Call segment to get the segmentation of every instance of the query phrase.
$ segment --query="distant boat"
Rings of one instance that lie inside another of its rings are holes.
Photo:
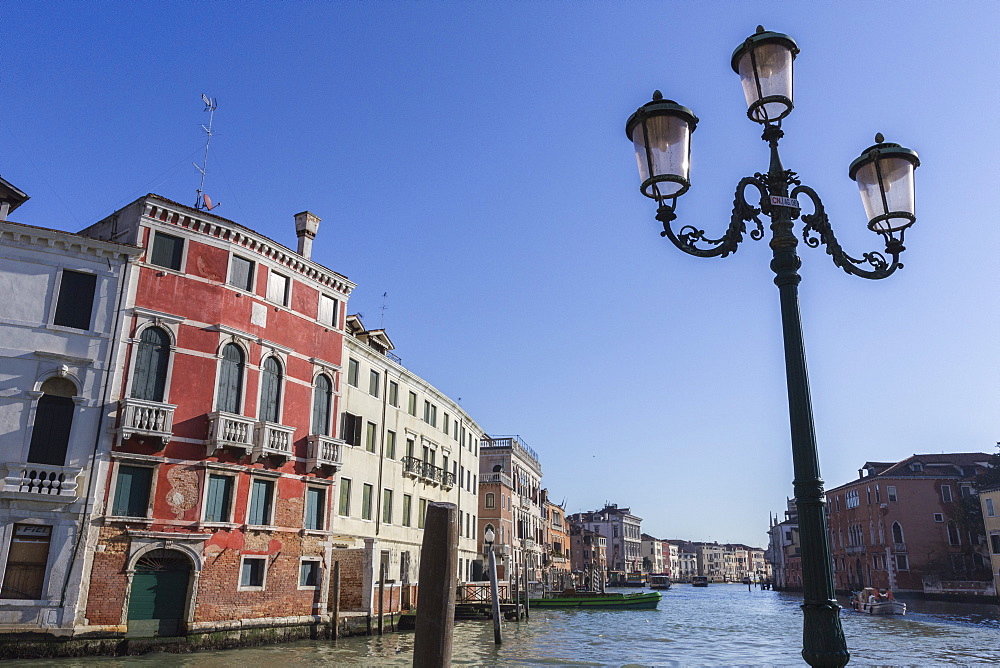
[[[882,597],[874,588],[866,588],[859,592],[855,593],[851,599],[852,608],[859,612],[875,615],[905,615],[906,611],[906,604],[893,599],[891,593],[887,591],[887,597]]]
[[[645,587],[647,583],[647,576],[643,573],[631,573],[627,575],[623,586],[628,587]]]
[[[668,575],[659,574],[655,574],[649,576],[649,588],[656,590],[669,590],[671,586],[671,582]]]
[[[692,586],[699,587],[707,587],[709,583],[709,580],[707,576],[693,576],[691,582]]]
[[[574,590],[567,590],[561,593],[548,595],[542,598],[535,598],[529,599],[529,607],[560,608],[611,609],[656,609],[662,595],[657,592],[631,593],[632,594],[589,592],[578,592]]]
[[[743,585],[744,584],[749,585],[753,582],[749,576],[745,576],[742,580]]]

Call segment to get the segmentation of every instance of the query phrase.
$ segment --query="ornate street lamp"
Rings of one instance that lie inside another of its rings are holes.
[[[851,164],[848,174],[859,186],[870,229],[883,237],[886,252],[867,252],[857,259],[845,253],[836,239],[818,194],[781,165],[777,144],[782,137],[781,122],[793,109],[792,65],[799,50],[792,37],[758,28],[756,32],[733,52],[732,67],[741,77],[750,119],[763,125],[762,139],[770,145],[770,170],[743,178],[737,186],[730,225],[720,239],[707,238],[704,231],[687,224],[675,232],[671,225],[676,218],[676,200],[689,189],[690,138],[698,120],[690,110],[654,92],[652,101],[639,108],[627,121],[625,132],[634,145],[641,179],[641,192],[658,203],[656,218],[664,226],[661,235],[669,238],[680,250],[699,257],[726,256],[736,251],[751,223],[750,238],[759,241],[765,234],[761,213],[770,219],[772,259],[771,265],[780,297],[794,473],[794,486],[800,533],[804,597],[803,657],[811,666],[843,666],[850,660],[836,602],[825,513],[825,495],[820,472],[797,293],[800,278],[794,220],[802,218],[802,240],[812,249],[823,244],[836,265],[853,275],[871,279],[884,279],[902,267],[903,235],[915,220],[913,174],[920,161],[914,151],[884,141],[882,135]],[[752,186],[761,196],[757,207],[746,201],[745,192]],[[800,213],[799,195],[803,195],[812,203],[813,213]]]

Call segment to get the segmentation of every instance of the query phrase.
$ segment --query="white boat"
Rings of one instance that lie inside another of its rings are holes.
[[[906,604],[895,600],[890,591],[886,590],[885,595],[872,588],[866,588],[859,592],[854,594],[851,599],[852,607],[857,611],[874,615],[906,615]]]
[[[649,576],[649,586],[651,589],[664,590],[670,589],[671,583],[669,576],[662,574],[654,574]]]

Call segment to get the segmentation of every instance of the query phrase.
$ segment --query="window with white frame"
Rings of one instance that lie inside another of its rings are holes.
[[[386,436],[385,457],[389,459],[395,459],[396,455],[396,448],[397,436],[395,432],[387,429]]]
[[[231,475],[217,474],[209,474],[207,483],[204,510],[203,515],[204,521],[222,523],[231,521],[231,512],[232,502],[235,486],[235,477]]]
[[[376,398],[380,396],[380,374],[377,370],[371,369],[369,377],[369,386],[368,391],[370,395]]]
[[[45,597],[43,589],[47,567],[52,530],[52,526],[31,524],[14,524],[7,554],[6,566],[0,591],[0,599],[41,600]]]
[[[97,276],[95,274],[78,272],[69,270],[63,270],[61,275],[59,291],[53,320],[53,324],[81,330],[90,330]]]
[[[411,526],[411,518],[412,496],[408,494],[403,494],[402,517],[402,525],[407,527]]]
[[[287,306],[289,297],[290,278],[273,270],[269,272],[266,298],[270,301],[283,306]]]
[[[319,587],[320,583],[321,561],[317,559],[303,558],[300,563],[299,584],[299,588],[306,589],[314,589]]]
[[[254,275],[255,263],[251,260],[242,257],[237,255],[231,255],[229,284],[242,290],[249,292],[254,292]]]
[[[118,517],[128,517],[145,518],[148,514],[154,468],[145,466],[138,466],[119,464],[116,476],[114,498],[112,504],[112,515]]]
[[[985,501],[986,515],[989,517],[995,517],[994,510],[994,503],[992,498],[987,498],[983,500]]]
[[[391,406],[399,408],[398,399],[399,401],[399,387],[397,382],[393,381],[389,381],[388,402]]]
[[[941,485],[941,494],[942,502],[947,503],[952,502],[952,494],[950,485]]]
[[[393,490],[389,489],[383,489],[382,512],[382,522],[386,524],[391,524],[393,520]]]
[[[280,423],[280,410],[282,375],[282,367],[280,362],[275,356],[270,356],[265,359],[261,369],[260,419],[265,422]]]
[[[358,387],[359,383],[359,364],[357,360],[349,358],[347,383],[354,387]]]
[[[305,514],[303,526],[306,530],[325,531],[326,488],[307,486],[305,492]]]
[[[219,381],[217,403],[217,410],[234,414],[239,414],[241,409],[244,370],[245,366],[245,357],[241,348],[234,343],[227,343],[222,350],[222,358],[220,364]]]
[[[267,526],[271,524],[273,513],[273,498],[275,486],[273,479],[253,478],[251,484],[251,491],[247,519],[247,524],[254,526]]]
[[[858,507],[860,503],[859,492],[857,489],[847,491],[845,495],[847,509]]]
[[[941,523],[945,522],[944,521],[944,515],[941,513],[935,513],[934,512],[933,517],[934,522]]]
[[[896,486],[887,486],[886,488],[887,496],[887,500],[890,502],[897,502]]]
[[[339,505],[339,515],[345,517],[350,517],[351,489],[352,480],[342,477],[340,480]]]
[[[373,516],[373,485],[365,482],[362,489],[362,506],[361,517],[365,520],[371,520]]]
[[[161,232],[156,230],[153,234],[152,247],[149,256],[150,264],[177,271],[181,269],[183,250],[183,238]]]
[[[241,561],[239,589],[244,590],[263,590],[265,587],[267,564],[267,556],[242,556]]]
[[[316,378],[314,384],[312,433],[327,436],[330,431],[330,419],[333,395],[333,387],[332,382],[326,374],[319,374]]]
[[[29,463],[65,466],[66,458],[76,406],[74,399],[78,390],[72,381],[57,376],[48,379],[41,384],[40,391],[44,394],[37,400],[27,460]]]
[[[338,300],[325,294],[321,294],[319,299],[318,318],[319,322],[329,327],[337,327],[337,322]]]
[[[171,339],[168,333],[161,327],[154,326],[146,328],[141,332],[135,354],[131,393],[132,398],[158,402],[162,402],[164,398],[169,361]]]

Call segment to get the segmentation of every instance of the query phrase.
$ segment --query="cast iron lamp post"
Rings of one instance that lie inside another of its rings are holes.
[[[903,266],[899,261],[905,230],[914,223],[914,169],[920,164],[916,153],[875,135],[876,143],[850,164],[849,177],[857,182],[869,222],[867,227],[883,237],[886,252],[865,252],[859,260],[845,253],[836,239],[818,194],[781,165],[777,144],[783,136],[781,122],[793,109],[792,80],[793,61],[799,50],[792,37],[758,28],[733,53],[731,65],[741,78],[751,120],[763,125],[762,139],[770,145],[770,170],[743,178],[737,186],[730,224],[721,239],[707,238],[704,231],[687,224],[674,232],[677,199],[689,189],[690,137],[699,119],[689,109],[662,97],[659,91],[627,120],[626,133],[634,144],[644,195],[657,201],[656,219],[663,224],[663,232],[680,250],[699,257],[724,257],[736,251],[751,221],[750,239],[761,240],[765,235],[761,214],[770,218],[772,260],[770,264],[779,290],[791,432],[795,494],[800,534],[804,597],[803,658],[812,666],[844,666],[850,659],[839,617],[840,606],[836,601],[825,512],[825,496],[819,465],[798,301],[799,267],[794,221],[801,216],[803,241],[813,249],[822,243],[835,264],[851,274],[870,279],[884,279]],[[799,195],[805,195],[813,205],[813,213],[800,215]],[[751,186],[760,193],[759,207],[747,202],[744,192]]]

